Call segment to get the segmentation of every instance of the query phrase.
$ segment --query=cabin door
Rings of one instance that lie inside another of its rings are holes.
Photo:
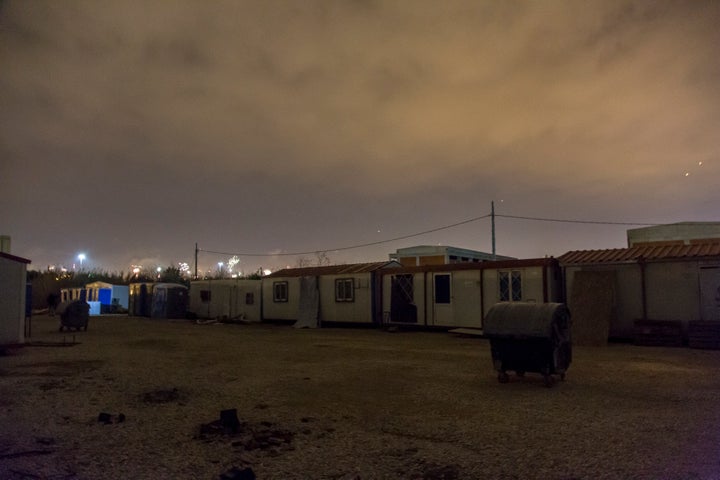
[[[708,321],[720,321],[720,266],[713,266],[711,267],[701,267],[699,271],[701,304],[701,315],[703,320]]]
[[[391,296],[390,319],[392,323],[417,323],[417,307],[414,302],[414,295],[413,274],[403,274],[401,275],[393,275],[391,278]]]
[[[454,309],[452,291],[452,275],[449,273],[434,273],[432,285],[432,299],[433,315],[432,324],[439,326],[454,326]]]

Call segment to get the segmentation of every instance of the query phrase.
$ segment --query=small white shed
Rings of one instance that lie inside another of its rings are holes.
[[[27,259],[15,256],[4,252],[0,252],[0,345],[17,344],[22,344],[25,340],[26,294],[27,282],[26,278],[27,266],[31,261]]]

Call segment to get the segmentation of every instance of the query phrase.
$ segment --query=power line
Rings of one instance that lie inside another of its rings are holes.
[[[505,218],[527,220],[549,222],[570,223],[587,224],[610,225],[639,226],[657,226],[663,224],[653,223],[629,222],[596,221],[585,220],[555,219],[534,217],[518,216],[497,214],[494,216]]]
[[[656,223],[601,221],[569,219],[558,219],[538,217],[520,216],[491,213],[476,217],[452,224],[416,233],[383,240],[361,244],[335,248],[321,249],[310,251],[282,253],[242,253],[224,252],[202,249],[196,247],[196,251],[221,255],[252,257],[291,256],[307,255],[326,252],[337,251],[344,251],[378,245],[415,237],[448,229],[491,217],[498,217],[512,219],[545,222],[605,225],[636,226],[658,226],[663,224]]]
[[[482,216],[476,217],[452,224],[416,233],[379,241],[371,242],[363,244],[334,248],[316,250],[304,252],[282,253],[269,254],[265,253],[241,253],[223,252],[201,249],[196,249],[199,251],[222,255],[254,257],[283,256],[293,256],[313,254],[323,252],[342,251],[378,245],[415,237],[452,228],[473,222],[490,217],[490,213]]]

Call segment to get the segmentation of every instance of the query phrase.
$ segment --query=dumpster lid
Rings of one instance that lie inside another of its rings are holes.
[[[490,309],[483,322],[483,331],[486,336],[528,337],[545,338],[559,340],[569,336],[570,320],[570,312],[566,305],[560,303],[502,302],[495,305]]]

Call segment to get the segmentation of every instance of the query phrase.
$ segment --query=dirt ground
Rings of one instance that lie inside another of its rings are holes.
[[[33,317],[33,342],[80,342],[73,346],[27,346],[0,358],[0,479],[204,479],[241,478],[241,470],[250,468],[259,479],[563,479],[720,479],[720,351],[611,345],[606,347],[576,347],[567,380],[545,389],[540,375],[530,374],[501,385],[492,369],[488,340],[440,332],[398,332],[347,328],[300,330],[278,325],[198,325],[188,321],[166,321],[127,317],[91,318],[88,332],[58,332],[58,317]],[[237,409],[238,424],[219,424],[220,410]],[[97,421],[100,413],[109,413],[108,423]]]

